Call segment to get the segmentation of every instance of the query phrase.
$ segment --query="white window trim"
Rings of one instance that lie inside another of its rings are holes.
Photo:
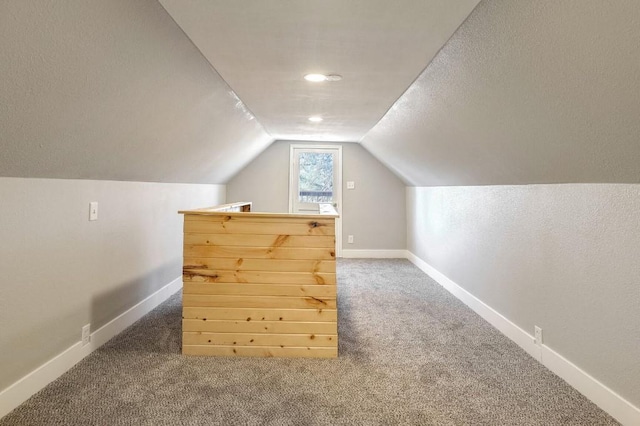
[[[339,168],[337,176],[336,189],[336,209],[338,212],[339,216],[336,220],[336,257],[342,257],[342,191],[342,177],[343,173],[342,166],[343,162],[342,149],[342,145],[336,144],[290,144],[289,178],[289,186],[288,190],[289,194],[289,204],[288,209],[289,213],[293,213],[294,200],[293,199],[294,195],[292,189],[295,183],[293,170],[294,162],[294,153],[296,149],[338,149],[338,154]]]

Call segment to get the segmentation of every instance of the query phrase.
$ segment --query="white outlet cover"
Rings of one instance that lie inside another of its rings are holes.
[[[353,181],[347,181],[347,189],[355,189],[355,182]]]
[[[540,346],[543,342],[543,332],[541,328],[535,325],[534,330],[535,343]]]
[[[82,346],[83,346],[87,345],[90,341],[91,337],[90,332],[90,324],[88,324],[82,327],[81,337],[82,341]]]

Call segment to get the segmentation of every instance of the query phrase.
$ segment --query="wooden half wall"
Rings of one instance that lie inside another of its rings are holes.
[[[335,244],[335,210],[326,214],[302,215],[249,212],[250,203],[238,203],[231,205],[181,212],[184,216],[183,321],[183,354],[219,356],[337,357],[337,322]]]

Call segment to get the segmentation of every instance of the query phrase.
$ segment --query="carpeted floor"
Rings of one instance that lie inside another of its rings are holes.
[[[0,425],[358,425],[383,424],[456,425],[604,425],[618,423],[538,363],[406,260],[339,260],[339,359],[330,360],[185,357],[180,355],[180,296],[176,295],[97,351],[0,421]]]

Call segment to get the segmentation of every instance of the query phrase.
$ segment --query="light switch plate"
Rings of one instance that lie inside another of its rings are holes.
[[[89,219],[91,221],[96,221],[98,218],[98,202],[90,202],[90,206]]]

